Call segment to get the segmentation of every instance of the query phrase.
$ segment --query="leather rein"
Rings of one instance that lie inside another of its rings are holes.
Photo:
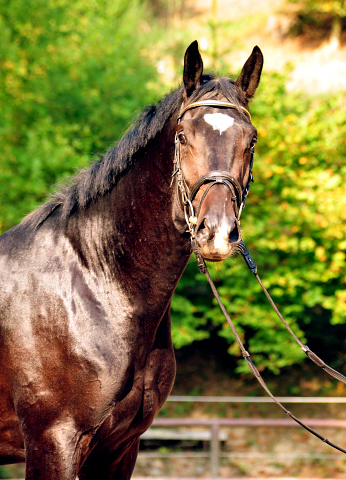
[[[175,145],[174,168],[171,183],[177,176],[178,197],[185,216],[191,238],[191,245],[196,258],[199,271],[206,276],[216,299],[232,331],[243,356],[255,377],[266,392],[281,409],[291,418],[302,427],[325,443],[339,451],[346,454],[346,450],[333,443],[308,426],[295,416],[280,403],[270,391],[252,360],[249,353],[245,348],[237,332],[235,327],[224,306],[209,273],[206,263],[199,252],[195,238],[195,229],[202,203],[210,189],[217,184],[224,184],[230,189],[238,223],[253,179],[252,173],[254,154],[254,148],[252,148],[248,181],[243,190],[238,181],[231,175],[224,171],[211,171],[200,177],[189,190],[181,169],[180,144],[177,132],[175,138]],[[239,249],[249,269],[255,276],[275,312],[285,327],[307,356],[319,367],[338,380],[346,384],[346,377],[329,366],[305,345],[297,337],[282,316],[260,278],[257,272],[257,267],[245,245],[242,239],[239,244]],[[179,123],[183,115],[187,110],[203,106],[234,108],[243,110],[251,118],[250,113],[243,107],[226,102],[207,100],[189,104],[180,111],[177,121]],[[208,184],[200,202],[196,216],[192,203],[202,185]]]

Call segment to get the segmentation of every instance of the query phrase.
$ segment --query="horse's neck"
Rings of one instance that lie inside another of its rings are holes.
[[[123,284],[133,294],[143,291],[149,295],[171,296],[189,257],[189,250],[185,233],[186,228],[181,220],[182,214],[177,212],[175,189],[170,186],[173,167],[174,145],[174,136],[173,125],[167,125],[159,138],[152,141],[131,169],[118,183],[111,193],[101,199],[79,218],[78,234],[83,237],[77,242],[80,256],[86,267]]]

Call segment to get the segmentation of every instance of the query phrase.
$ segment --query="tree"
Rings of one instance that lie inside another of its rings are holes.
[[[142,30],[141,23],[145,17],[145,6],[136,0],[100,0],[96,2],[81,0],[33,0],[27,9],[24,0],[0,0],[0,28],[3,37],[0,46],[0,79],[2,87],[0,93],[0,142],[2,154],[0,169],[0,232],[8,229],[39,204],[56,182],[84,166],[98,151],[102,153],[123,134],[131,118],[138,109],[159,97],[157,70],[146,54],[146,33]]]
[[[0,1],[0,27],[2,34],[0,49],[0,110],[0,142],[2,154],[0,165],[0,229],[4,230],[11,227],[43,200],[51,185],[72,173],[76,167],[84,167],[95,152],[104,152],[124,131],[134,111],[162,96],[151,47],[144,32],[135,35],[145,14],[135,2],[107,0],[90,1],[48,0],[33,0],[29,11],[23,7],[23,0]],[[254,170],[255,179],[242,218],[242,228],[245,241],[259,268],[260,275],[282,312],[302,341],[307,338],[311,347],[327,361],[342,362],[345,349],[346,297],[346,202],[344,193],[346,144],[346,102],[344,93],[315,98],[285,92],[285,76],[265,74],[251,109],[254,125],[258,127],[259,141],[256,151]],[[272,311],[253,276],[240,257],[229,259],[211,270],[224,303],[260,369],[269,368],[276,372],[305,358],[297,345],[293,343]],[[227,339],[230,353],[240,360],[240,353],[229,328],[213,298],[206,280],[198,271],[193,258],[177,289],[172,306],[172,327],[174,343],[177,348],[209,337],[212,331]],[[238,371],[248,371],[239,360]]]
[[[330,23],[330,36],[329,41],[332,47],[337,48],[340,46],[341,35],[343,27],[343,22],[346,17],[346,4],[344,0],[289,0],[290,3],[298,4],[298,9],[296,14],[303,22],[313,19],[318,22],[322,22],[322,25],[329,21]]]
[[[292,94],[285,91],[285,77],[276,74],[264,75],[251,109],[253,122],[258,127],[259,143],[256,149],[254,168],[255,183],[251,187],[246,207],[242,215],[242,236],[259,268],[259,274],[284,316],[303,343],[307,340],[311,349],[336,366],[343,361],[345,351],[346,295],[346,201],[344,193],[346,170],[344,159],[346,152],[346,101],[343,93],[314,98],[301,94]],[[248,270],[241,258],[226,260],[221,266],[211,268],[223,302],[260,369],[268,368],[277,373],[284,367],[300,362],[306,357],[287,333],[271,308],[254,277]],[[192,261],[185,273],[173,303],[173,332],[176,345],[188,344],[194,339],[208,338],[212,329],[228,340],[230,353],[240,359],[238,371],[247,372],[248,368],[241,360],[241,356],[230,329],[211,294],[204,277],[197,272],[196,263]]]

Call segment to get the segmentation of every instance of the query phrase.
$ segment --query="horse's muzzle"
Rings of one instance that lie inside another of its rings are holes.
[[[239,221],[233,216],[224,217],[221,222],[215,222],[211,216],[206,215],[197,225],[195,238],[197,242],[199,251],[205,260],[216,262],[224,260],[232,254],[241,240],[240,228]]]

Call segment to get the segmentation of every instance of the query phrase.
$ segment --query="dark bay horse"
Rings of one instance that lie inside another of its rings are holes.
[[[138,451],[139,437],[149,426],[170,392],[175,374],[175,362],[170,333],[170,303],[174,290],[191,254],[190,234],[186,222],[194,222],[194,238],[200,254],[207,260],[219,261],[233,254],[240,240],[238,214],[239,200],[250,176],[251,149],[256,141],[256,131],[251,122],[247,104],[259,84],[263,60],[261,52],[256,46],[236,81],[203,74],[203,65],[196,41],[186,50],[182,87],[143,113],[130,133],[101,159],[79,175],[21,223],[0,237],[0,464],[26,461],[26,480],[73,480],[78,475],[80,480],[125,480],[131,477]],[[209,190],[208,180],[199,182],[193,197],[184,201],[181,185],[190,190],[202,176],[210,173],[222,175]],[[186,206],[199,212],[195,218],[186,219]]]

